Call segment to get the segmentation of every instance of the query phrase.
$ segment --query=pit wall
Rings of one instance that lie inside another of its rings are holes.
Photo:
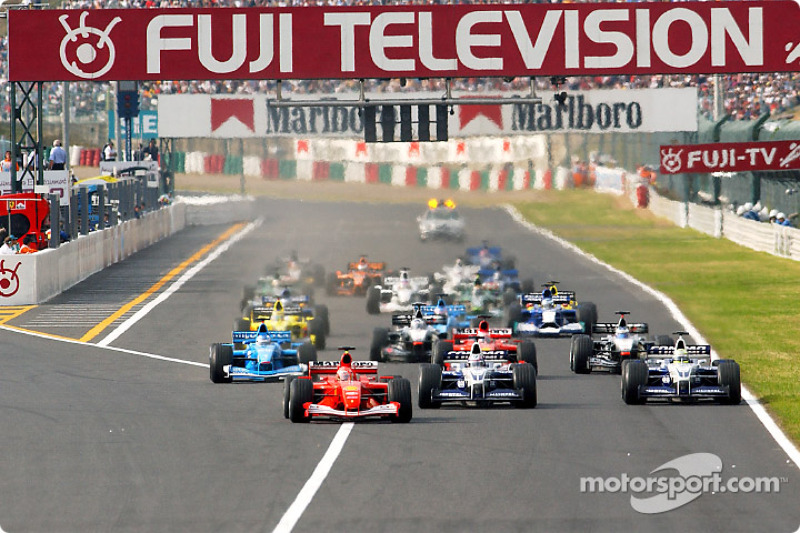
[[[179,201],[157,210],[145,213],[140,219],[130,220],[113,227],[83,235],[54,249],[47,249],[31,254],[0,255],[0,306],[22,306],[42,303],[66,290],[97,272],[191,225],[222,224],[251,219],[254,211],[252,199],[237,199],[226,202],[191,204]]]

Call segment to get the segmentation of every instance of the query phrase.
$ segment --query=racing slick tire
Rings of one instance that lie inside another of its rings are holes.
[[[314,320],[320,320],[323,326],[323,332],[326,336],[330,335],[330,331],[329,310],[326,304],[320,304],[315,306],[314,311]]]
[[[398,415],[390,420],[396,423],[407,423],[411,420],[413,407],[412,404],[411,387],[409,379],[399,377],[395,377],[388,382],[388,402],[398,402],[400,405]]]
[[[577,315],[578,321],[584,323],[584,331],[588,336],[592,333],[594,325],[597,323],[597,309],[595,304],[591,302],[586,302],[578,304]]]
[[[675,343],[672,337],[668,335],[655,335],[655,344],[658,346],[673,346]]]
[[[324,324],[314,319],[309,322],[308,330],[310,336],[312,336],[312,341],[317,350],[324,350],[326,346],[326,336],[324,330]]]
[[[289,388],[289,419],[294,423],[305,423],[310,421],[310,417],[305,416],[304,404],[313,401],[313,382],[309,379],[295,379],[291,381]]]
[[[376,315],[380,313],[381,289],[378,287],[370,287],[367,292],[366,306],[366,310],[368,314]]]
[[[511,366],[513,379],[513,385],[515,389],[523,391],[523,400],[513,403],[516,408],[535,408],[537,404],[536,370],[530,363],[519,363]]]
[[[233,380],[230,375],[226,377],[223,367],[232,363],[233,357],[233,349],[231,346],[215,343],[210,346],[210,378],[213,383],[229,383]]]
[[[326,286],[326,292],[327,296],[337,296],[337,290],[339,283],[338,279],[338,275],[334,272],[328,274],[326,281],[325,288]]]
[[[729,397],[719,399],[720,403],[732,405],[738,405],[741,401],[741,390],[740,369],[739,364],[732,360],[719,360],[717,367],[718,384],[721,386],[729,386]]]
[[[418,406],[422,409],[436,409],[441,407],[441,401],[432,401],[432,392],[441,388],[442,367],[434,364],[424,363],[420,365],[420,371],[418,391]]]
[[[434,343],[432,353],[432,363],[437,365],[444,368],[444,359],[446,354],[453,349],[453,340],[445,340],[439,339]]]
[[[538,366],[536,346],[531,340],[524,340],[519,345],[517,355],[517,361],[520,363],[530,363],[533,367],[538,375]]]
[[[508,306],[517,300],[518,296],[516,292],[512,288],[507,288],[503,293],[502,297],[502,301],[504,306]]]
[[[533,293],[536,291],[533,279],[528,278],[521,282],[521,292],[524,294]]]
[[[310,342],[305,342],[301,345],[299,347],[297,351],[299,363],[306,364],[317,361],[317,349],[314,344]]]
[[[370,361],[382,361],[382,348],[389,344],[388,335],[389,337],[389,332],[387,328],[374,328],[370,349]]]
[[[240,318],[235,321],[234,327],[234,331],[251,331],[251,323],[249,319],[245,318]]]
[[[513,302],[507,306],[505,314],[505,319],[506,327],[511,328],[516,334],[516,326],[522,319],[522,310],[521,306],[519,302]]]
[[[573,372],[577,374],[587,374],[591,372],[589,365],[589,360],[593,352],[593,343],[592,338],[588,335],[576,335],[572,337],[571,348],[571,359]]]
[[[283,404],[283,410],[284,418],[288,419],[290,415],[290,407],[289,409],[290,401],[290,386],[292,381],[296,379],[296,376],[287,376],[284,381]]]
[[[648,366],[644,361],[638,360],[629,360],[623,370],[621,382],[621,391],[624,402],[629,405],[643,404],[646,399],[639,394],[639,387],[647,384],[648,372]]]
[[[256,288],[255,286],[245,286],[243,289],[243,293],[241,301],[240,309],[244,309],[253,298],[254,300]]]

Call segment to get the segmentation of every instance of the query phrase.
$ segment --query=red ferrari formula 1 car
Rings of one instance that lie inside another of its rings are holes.
[[[412,419],[412,404],[410,381],[402,377],[386,376],[377,377],[378,363],[373,361],[353,361],[349,351],[353,347],[340,347],[344,352],[339,361],[313,362],[309,364],[308,376],[288,377],[284,383],[284,416],[294,422],[308,422],[316,418],[324,418],[338,420],[351,420],[367,418],[387,418],[393,422],[407,423]]]
[[[356,296],[364,296],[372,285],[380,285],[384,275],[387,275],[386,266],[386,262],[371,262],[367,260],[366,256],[361,256],[358,261],[348,263],[347,271],[338,271],[330,273],[327,282],[326,291],[329,296],[341,295]]]
[[[445,361],[447,354],[454,351],[462,351],[469,354],[474,344],[478,343],[482,352],[496,356],[501,356],[505,360],[512,363],[521,362],[531,363],[538,374],[538,367],[535,344],[530,340],[524,340],[512,337],[512,328],[490,328],[485,317],[479,323],[477,328],[463,328],[457,329],[450,340],[437,340],[433,346],[432,363],[437,364],[447,370],[448,365]]]

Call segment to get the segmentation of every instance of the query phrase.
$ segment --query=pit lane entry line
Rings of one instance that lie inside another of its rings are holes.
[[[105,330],[116,320],[123,316],[135,306],[145,301],[191,264],[197,262],[192,268],[187,271],[165,291],[121,324],[96,345],[101,346],[107,346],[136,323],[160,303],[164,301],[175,292],[187,281],[208,264],[226,251],[233,244],[262,223],[260,219],[247,225],[240,223],[233,226],[212,242],[203,247],[190,257],[182,262],[143,293],[138,296],[92,328],[79,340],[83,342],[89,342]],[[204,259],[198,263],[198,259],[216,247],[218,247]]]

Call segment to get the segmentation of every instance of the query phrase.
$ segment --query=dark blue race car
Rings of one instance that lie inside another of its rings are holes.
[[[296,376],[306,372],[308,363],[317,359],[316,349],[310,341],[300,344],[291,342],[291,333],[287,331],[269,331],[263,322],[256,331],[236,331],[232,333],[232,343],[215,343],[210,346],[210,378],[213,383],[229,383],[233,381],[276,381],[287,376]]]

